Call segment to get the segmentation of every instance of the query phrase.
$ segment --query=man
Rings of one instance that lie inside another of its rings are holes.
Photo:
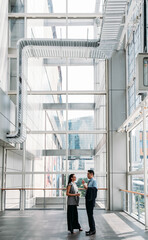
[[[93,210],[95,205],[95,201],[97,194],[97,184],[95,179],[94,178],[94,171],[92,170],[88,170],[87,176],[89,180],[87,185],[83,179],[82,182],[82,183],[84,187],[86,190],[85,201],[86,199],[86,209],[88,217],[88,219],[90,230],[88,231],[86,231],[86,235],[89,236],[94,235],[96,232],[95,223],[93,215]]]

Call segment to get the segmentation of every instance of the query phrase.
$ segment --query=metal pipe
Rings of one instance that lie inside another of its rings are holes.
[[[88,40],[90,41],[82,40],[69,40],[68,37],[68,2],[67,0],[66,6],[67,12],[66,23],[66,35],[67,39],[66,40],[36,39],[20,39],[17,44],[17,52],[18,56],[17,61],[17,111],[16,128],[14,133],[7,134],[7,137],[11,143],[23,143],[26,138],[26,130],[25,117],[26,113],[24,108],[24,104],[26,108],[26,99],[27,89],[26,82],[24,78],[26,72],[25,71],[27,67],[27,62],[28,56],[26,55],[26,51],[31,48],[33,52],[33,57],[35,57],[34,54],[34,47],[39,47],[43,48],[43,45],[49,47],[53,47],[57,49],[57,47],[64,47],[68,49],[73,45],[75,49],[79,50],[79,46],[81,45],[81,49],[86,47],[91,49],[98,48],[100,44],[100,40]],[[68,54],[67,50],[65,53],[65,58],[68,59]],[[79,92],[75,91],[76,92],[71,94],[83,94],[83,92]],[[67,88],[64,94],[68,95],[68,90]],[[95,94],[95,92],[91,91],[89,94]],[[38,92],[38,95],[41,95],[43,93]],[[48,91],[47,95],[51,93]],[[52,96],[54,92],[51,91]],[[88,94],[86,93],[84,90],[84,94]],[[57,92],[54,94],[58,94],[58,92]],[[66,66],[69,63],[67,62]]]

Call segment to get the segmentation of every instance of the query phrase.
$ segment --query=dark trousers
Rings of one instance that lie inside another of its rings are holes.
[[[67,214],[67,218],[68,230],[72,232],[74,228],[75,229],[80,229],[81,227],[78,220],[78,215],[77,206],[75,205],[68,205]]]
[[[94,204],[95,206],[94,201],[87,201],[87,198],[86,200],[86,208],[88,219],[90,230],[91,231],[95,231],[95,223],[93,215]]]

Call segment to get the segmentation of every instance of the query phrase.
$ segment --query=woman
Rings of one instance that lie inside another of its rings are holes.
[[[78,221],[78,214],[77,207],[79,203],[79,198],[80,194],[78,192],[78,188],[75,182],[76,181],[76,177],[75,174],[71,174],[69,177],[67,188],[66,194],[68,197],[67,205],[68,203],[67,212],[67,217],[68,229],[71,233],[71,234],[75,233],[72,231],[75,229],[79,229],[79,231],[83,231]]]

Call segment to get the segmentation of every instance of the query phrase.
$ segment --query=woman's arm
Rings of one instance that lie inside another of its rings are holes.
[[[68,186],[67,188],[66,195],[69,196],[80,196],[80,194],[79,193],[73,194],[69,193],[70,191],[71,186]]]

